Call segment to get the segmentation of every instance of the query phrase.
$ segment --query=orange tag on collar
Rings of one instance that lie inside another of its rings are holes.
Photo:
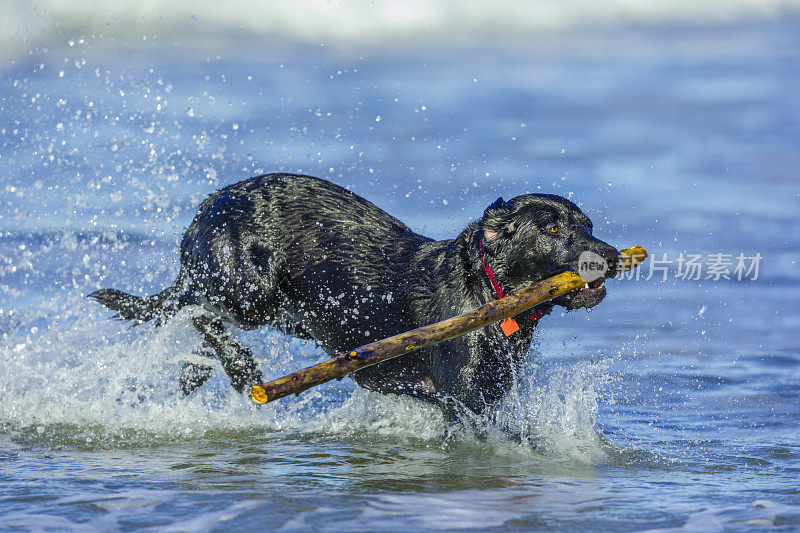
[[[500,325],[501,329],[507,338],[508,337],[520,329],[517,323],[514,318],[510,317],[501,321]]]

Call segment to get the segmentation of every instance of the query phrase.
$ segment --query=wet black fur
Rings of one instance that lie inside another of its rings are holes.
[[[181,246],[181,271],[175,284],[157,295],[141,298],[106,288],[90,295],[126,319],[164,321],[185,305],[200,305],[204,310],[194,321],[212,355],[218,358],[238,392],[262,379],[251,353],[231,336],[224,323],[247,329],[270,325],[302,338],[315,340],[331,357],[366,343],[451,317],[497,298],[480,259],[481,249],[507,294],[564,270],[576,270],[579,253],[589,249],[612,261],[619,255],[615,248],[593,237],[591,220],[570,201],[556,195],[528,194],[505,201],[499,199],[454,239],[437,241],[421,236],[368,201],[332,183],[309,176],[270,173],[220,189],[205,200],[185,234]],[[386,393],[406,394],[443,405],[457,404],[479,414],[499,400],[508,389],[529,346],[537,323],[526,312],[516,318],[521,330],[506,338],[496,324],[460,337],[353,373],[352,377],[360,386]],[[590,289],[540,305],[535,311],[546,315],[556,303],[570,308],[595,306],[605,296],[605,288]],[[187,394],[211,376],[210,366],[186,364],[180,379]]]

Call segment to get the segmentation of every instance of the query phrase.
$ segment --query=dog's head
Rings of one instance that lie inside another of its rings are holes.
[[[614,275],[619,252],[612,246],[592,236],[593,223],[575,204],[563,197],[546,194],[525,194],[505,202],[501,197],[486,209],[480,223],[480,234],[481,246],[499,281],[507,292],[511,292],[559,273],[570,270],[578,273],[587,256],[584,252],[592,252],[594,258],[606,262],[607,270],[582,288],[554,299],[552,303],[571,309],[597,306],[607,293],[602,279]]]

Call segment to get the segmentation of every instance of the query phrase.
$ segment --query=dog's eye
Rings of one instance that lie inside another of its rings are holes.
[[[548,228],[549,233],[556,235],[560,232],[560,228],[558,226],[554,225]]]

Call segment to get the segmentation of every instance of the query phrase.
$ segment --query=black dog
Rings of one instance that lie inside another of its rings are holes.
[[[500,198],[485,210],[484,215],[452,240],[435,241],[417,234],[373,204],[330,182],[304,175],[272,174],[250,179],[216,191],[202,204],[181,243],[181,269],[176,283],[155,296],[141,298],[108,288],[90,294],[123,319],[164,321],[186,305],[200,305],[204,310],[193,321],[239,392],[262,379],[251,353],[222,325],[226,322],[248,330],[269,324],[298,337],[315,340],[329,355],[337,355],[360,345],[454,316],[555,274],[576,269],[582,251],[596,252],[610,263],[609,276],[613,274],[618,250],[592,236],[592,222],[573,202],[555,195],[525,194],[506,202]],[[596,306],[606,294],[601,279],[582,289],[550,301],[517,317],[506,333],[496,324],[452,340],[357,371],[351,375],[358,385],[385,393],[406,394],[442,405],[458,405],[480,414],[505,394],[529,346],[538,320],[557,304],[569,309]],[[211,376],[211,366],[186,364],[181,373],[181,386],[187,395]]]

